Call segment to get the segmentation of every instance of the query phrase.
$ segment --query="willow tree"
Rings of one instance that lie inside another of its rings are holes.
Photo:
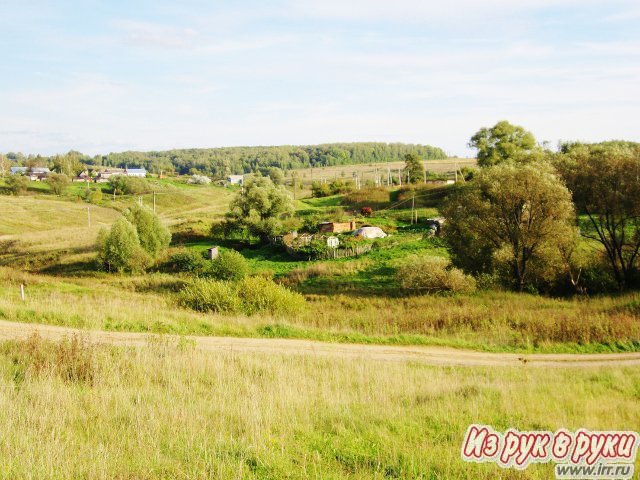
[[[522,291],[536,272],[553,273],[562,269],[561,262],[557,262],[558,247],[573,238],[574,211],[570,193],[548,162],[519,164],[508,162],[481,170],[476,176],[447,201],[443,213],[447,219],[445,234],[451,246],[454,262],[468,271],[475,273],[488,272],[501,272],[504,265],[508,279],[515,289]]]
[[[559,155],[558,168],[572,193],[578,212],[585,215],[588,221],[580,227],[582,235],[599,243],[603,246],[614,276],[619,288],[623,289],[637,281],[638,271],[637,263],[640,250],[640,145],[621,142],[612,142],[598,145],[583,145],[577,144],[566,147],[563,154]]]
[[[258,237],[265,242],[271,237],[281,233],[283,219],[292,215],[295,209],[291,194],[281,185],[275,185],[269,177],[256,176],[247,182],[231,203],[229,212],[227,213],[224,228],[227,233],[237,232],[246,237]]]
[[[514,125],[506,121],[501,121],[489,128],[483,127],[471,137],[468,146],[477,150],[478,165],[482,167],[492,166],[531,152],[536,148],[536,143],[535,138],[532,133],[520,126]]]

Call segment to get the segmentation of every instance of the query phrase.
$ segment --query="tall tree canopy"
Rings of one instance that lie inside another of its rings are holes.
[[[572,193],[578,212],[586,215],[589,223],[581,225],[582,235],[601,243],[605,250],[615,278],[620,288],[625,288],[638,280],[637,260],[640,249],[640,145],[624,142],[609,142],[604,144],[590,145],[573,144],[564,146],[561,153],[558,157],[557,166]]]
[[[226,220],[226,231],[242,232],[247,236],[255,236],[265,241],[270,237],[282,233],[282,227],[281,220],[293,214],[294,206],[291,194],[281,185],[275,185],[269,177],[257,176],[248,181],[241,192],[232,201]]]
[[[531,152],[536,146],[536,142],[533,134],[525,130],[523,127],[510,124],[508,121],[501,121],[490,128],[483,127],[470,138],[469,147],[477,149],[477,153],[478,165],[482,167],[490,166],[498,164],[508,159],[515,159],[520,155]]]
[[[556,261],[559,246],[573,236],[572,223],[574,219],[574,212],[570,193],[556,174],[552,166],[546,162],[540,163],[516,164],[509,162],[482,170],[446,203],[443,213],[447,219],[445,230],[446,237],[451,245],[454,261],[468,271],[477,272],[500,272],[501,266],[506,266],[506,274],[515,288],[521,291],[534,275],[534,271],[546,271],[560,266]]]
[[[146,207],[138,205],[134,205],[125,211],[123,215],[136,229],[140,245],[152,258],[156,258],[160,252],[169,246],[171,239],[171,235],[168,229],[162,223],[159,217],[150,209]]]
[[[408,183],[419,183],[423,182],[425,174],[421,159],[416,153],[409,153],[404,156],[405,165],[404,172],[407,179]]]

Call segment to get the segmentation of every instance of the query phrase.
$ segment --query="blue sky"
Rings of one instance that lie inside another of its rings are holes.
[[[11,2],[0,0],[0,151],[50,154],[75,149],[91,154],[114,151],[243,145],[305,144],[344,141],[374,141],[423,143],[441,146],[450,154],[470,155],[465,143],[475,131],[503,119],[525,126],[541,141],[556,142],[561,139],[595,141],[616,138],[640,141],[640,3],[629,0],[525,0],[445,1],[388,0],[174,1],[71,0]]]

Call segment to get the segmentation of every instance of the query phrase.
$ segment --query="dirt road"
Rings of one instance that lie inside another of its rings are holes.
[[[640,366],[640,353],[606,354],[515,354],[478,352],[439,347],[391,346],[327,343],[305,340],[219,337],[195,337],[185,337],[194,343],[197,348],[208,351],[223,352],[306,355],[341,358],[359,358],[382,361],[415,362],[433,365],[487,366],[575,367],[616,366]],[[0,340],[15,339],[25,339],[36,331],[43,338],[57,340],[76,334],[88,337],[92,342],[125,346],[144,346],[159,335],[119,332],[91,331],[56,326],[0,321]],[[173,336],[162,336],[173,340],[177,342],[178,338]]]

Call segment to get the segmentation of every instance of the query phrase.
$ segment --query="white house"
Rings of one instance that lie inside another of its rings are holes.
[[[146,177],[147,172],[145,168],[125,168],[124,175],[132,177],[139,177],[143,178]]]
[[[28,167],[27,167],[13,166],[15,167],[10,167],[10,173],[11,175],[20,174],[20,175],[27,174],[28,172]]]
[[[244,181],[244,175],[229,175],[227,178],[227,182],[232,185],[243,185]]]

